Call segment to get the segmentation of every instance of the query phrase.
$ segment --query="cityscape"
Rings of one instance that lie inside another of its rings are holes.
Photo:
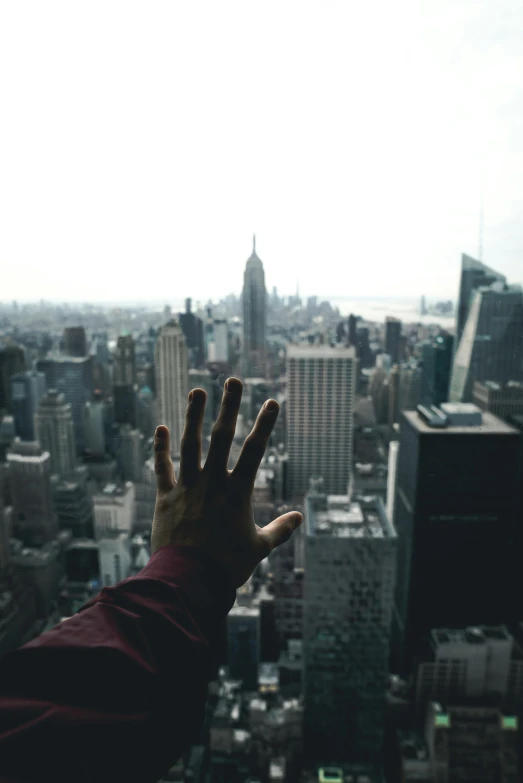
[[[520,283],[466,253],[456,260],[457,302],[420,295],[415,313],[384,312],[379,320],[357,310],[345,313],[333,299],[268,290],[264,264],[254,236],[241,279],[227,281],[233,292],[217,301],[200,301],[197,274],[183,306],[166,296],[162,305],[0,302],[0,657],[70,617],[101,590],[137,574],[148,563],[156,493],[153,436],[158,423],[169,426],[176,471],[189,391],[198,387],[207,391],[202,458],[206,455],[227,377],[239,377],[244,388],[229,467],[233,467],[261,406],[269,397],[278,400],[280,413],[253,487],[254,520],[262,527],[291,507],[305,518],[290,540],[273,551],[237,591],[214,667],[201,735],[162,780],[189,783],[433,783],[460,781],[521,781],[521,724],[523,712],[523,293]]]

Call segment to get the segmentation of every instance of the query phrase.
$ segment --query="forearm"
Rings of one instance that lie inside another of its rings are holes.
[[[116,779],[145,782],[157,780],[193,739],[201,721],[208,683],[210,655],[220,625],[234,600],[234,591],[221,570],[195,550],[167,547],[158,551],[138,576],[106,589],[72,618],[1,660],[0,667],[0,775],[11,775],[13,780],[49,777],[58,781],[80,772],[81,780],[112,781]]]

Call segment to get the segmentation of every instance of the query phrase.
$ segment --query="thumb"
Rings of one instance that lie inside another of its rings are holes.
[[[267,546],[270,551],[289,539],[297,527],[301,524],[303,517],[301,513],[295,511],[283,514],[271,522],[259,531]]]

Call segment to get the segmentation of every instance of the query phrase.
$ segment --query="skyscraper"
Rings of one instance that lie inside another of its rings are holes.
[[[169,427],[171,436],[171,444],[174,451],[179,449],[184,424],[187,401],[187,395],[189,390],[187,349],[181,327],[176,321],[172,320],[160,329],[155,348],[155,359],[156,381],[159,422],[165,424]]]
[[[258,669],[260,661],[260,608],[254,607],[235,605],[228,614],[227,619],[228,658],[230,676],[236,679],[242,679],[245,689],[256,690],[258,680]]]
[[[383,738],[385,699],[387,686],[389,650],[396,562],[396,535],[379,498],[367,498],[358,503],[351,502],[347,495],[330,496],[322,492],[322,480],[313,480],[305,502],[305,581],[303,637],[304,659],[304,734],[306,752],[319,760],[365,762],[379,761]]]
[[[411,410],[416,408],[421,401],[422,385],[422,370],[414,363],[405,363],[399,366],[399,385],[398,408],[399,415],[404,410]]]
[[[185,299],[185,312],[179,314],[179,320],[185,339],[188,351],[189,363],[191,367],[196,368],[203,366],[204,362],[204,333],[203,320],[190,310],[192,303],[190,298]]]
[[[450,387],[450,400],[455,402],[472,400],[473,381],[491,380],[502,384],[522,379],[523,343],[523,294],[520,286],[508,286],[498,283],[488,288],[480,288],[474,291],[468,316],[454,359]]]
[[[446,332],[441,332],[438,336],[423,343],[421,351],[422,383],[421,399],[424,404],[437,406],[448,400],[450,377],[452,365],[454,337]]]
[[[519,513],[519,480],[521,468],[521,440],[519,432],[491,414],[482,412],[474,405],[445,403],[441,407],[441,415],[435,418],[432,411],[404,412],[401,418],[394,524],[398,535],[398,573],[395,614],[397,665],[406,669],[420,641],[433,628],[488,624],[495,625],[520,619],[522,534]]]
[[[489,286],[493,283],[499,282],[506,283],[506,279],[503,275],[488,267],[481,262],[462,253],[462,266],[461,273],[457,315],[456,348],[458,347],[468,316],[473,292],[480,287]]]
[[[64,335],[63,339],[64,345],[64,352],[66,355],[79,358],[87,356],[87,343],[85,329],[81,325],[76,327],[68,327],[64,329]]]
[[[0,410],[11,411],[11,385],[10,380],[13,375],[22,371],[25,369],[25,357],[23,348],[15,343],[7,342],[4,344],[0,344]]]
[[[37,438],[42,448],[50,454],[51,472],[63,478],[73,475],[76,464],[76,455],[72,409],[71,404],[65,401],[65,396],[54,389],[50,389],[45,397],[41,401],[35,417],[35,426]]]
[[[37,369],[45,374],[48,389],[55,389],[64,395],[66,402],[70,402],[74,424],[76,447],[78,451],[82,451],[85,447],[84,420],[84,404],[92,399],[93,391],[93,356],[77,357],[57,355],[38,360]]]
[[[26,546],[40,546],[56,537],[58,530],[58,523],[52,498],[51,483],[51,461],[49,452],[42,450],[38,442],[23,442],[16,438],[7,455],[8,476],[10,484],[13,507],[12,519],[14,536],[21,539]]]
[[[14,419],[16,435],[22,440],[31,441],[36,439],[34,424],[34,417],[40,401],[46,392],[46,379],[43,373],[35,371],[25,371],[11,376],[11,407]]]
[[[393,364],[400,362],[404,357],[401,356],[401,342],[402,322],[398,319],[388,316],[385,321],[385,351],[391,358]]]
[[[289,457],[289,497],[307,492],[310,476],[323,475],[326,491],[330,494],[346,494],[351,483],[353,443],[353,416],[356,375],[355,349],[351,347],[332,348],[327,346],[289,345],[287,349],[287,411],[286,422]]]
[[[114,386],[113,390],[114,402],[114,418],[117,423],[128,423],[134,425],[136,421],[136,394],[135,390],[136,374],[135,344],[132,335],[127,334],[118,336],[116,349],[114,355]]]
[[[252,253],[246,263],[242,296],[243,304],[243,354],[244,376],[249,377],[264,377],[266,369],[266,299],[265,276],[262,262],[256,253],[255,237],[253,237],[253,248]]]

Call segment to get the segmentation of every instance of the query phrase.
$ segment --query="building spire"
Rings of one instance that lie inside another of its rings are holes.
[[[257,254],[256,253],[256,237],[254,233],[253,235],[253,255]]]

